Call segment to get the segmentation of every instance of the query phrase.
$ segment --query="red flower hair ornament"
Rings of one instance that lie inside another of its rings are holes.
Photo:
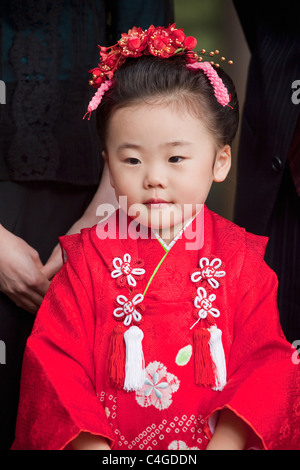
[[[226,106],[230,101],[230,97],[226,88],[213,66],[220,66],[211,62],[206,62],[202,63],[203,58],[198,56],[193,50],[197,45],[197,41],[194,37],[186,36],[182,29],[177,29],[175,23],[166,28],[150,26],[147,30],[135,26],[126,33],[122,33],[121,38],[116,44],[110,47],[106,47],[98,46],[100,51],[100,61],[97,67],[88,71],[92,74],[92,78],[89,83],[97,90],[89,104],[87,112],[84,117],[88,114],[90,120],[90,115],[99,105],[105,92],[111,87],[114,74],[128,58],[137,58],[143,55],[151,55],[162,58],[168,58],[177,54],[186,54],[187,68],[194,69],[201,69],[208,77],[214,89],[215,95],[217,100],[222,106]],[[211,57],[220,51],[210,52]],[[207,53],[203,48],[201,54]],[[221,61],[226,60],[222,56]],[[229,60],[229,65],[233,62]]]

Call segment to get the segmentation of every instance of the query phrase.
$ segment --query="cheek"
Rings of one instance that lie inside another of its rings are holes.
[[[213,171],[213,164],[210,164],[210,160],[209,163],[202,166],[198,166],[194,168],[194,170],[190,175],[189,183],[189,187],[190,191],[202,192],[207,190],[211,185],[213,181],[214,176]]]
[[[123,191],[129,186],[128,183],[128,177],[126,171],[122,171],[122,169],[117,164],[111,163],[110,168],[110,177],[114,187],[117,192]]]
[[[128,206],[136,203],[138,199],[138,191],[135,184],[133,184],[132,176],[127,175],[126,171],[121,172],[120,170],[115,173],[113,171],[112,177],[114,190],[117,197],[118,198],[121,196],[126,199]]]
[[[211,175],[206,175],[205,177],[202,175],[194,175],[189,179],[187,179],[185,183],[181,181],[178,185],[176,189],[176,194],[179,201],[180,198],[182,202],[186,204],[201,204],[205,203],[207,197],[211,187],[212,181],[213,181]]]

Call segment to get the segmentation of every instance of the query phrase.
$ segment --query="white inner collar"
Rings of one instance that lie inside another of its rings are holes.
[[[156,230],[152,229],[152,233],[153,233],[160,243],[165,249],[167,251],[168,251],[174,246],[177,241],[181,236],[186,229],[192,222],[197,215],[197,214],[188,220],[180,231],[169,244],[168,244],[164,241]]]

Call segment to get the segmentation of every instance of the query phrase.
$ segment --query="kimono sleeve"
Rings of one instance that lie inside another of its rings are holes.
[[[94,383],[95,374],[93,356],[93,347],[95,324],[91,284],[79,237],[74,237],[69,244],[64,240],[63,245],[71,261],[67,261],[52,282],[37,316],[32,334],[28,339],[24,355],[19,406],[16,429],[16,436],[12,449],[60,450],[65,448],[82,430],[104,437],[113,445],[112,433],[103,408],[96,395]],[[76,272],[80,268],[80,279]]]
[[[244,265],[240,278],[234,323],[234,338],[229,355],[228,374],[228,383],[217,399],[217,404],[214,411],[227,407],[233,411],[248,424],[254,432],[252,442],[248,442],[248,447],[281,450],[300,449],[300,409],[299,388],[300,384],[299,369],[299,361],[294,361],[295,350],[290,343],[286,341],[280,326],[277,304],[277,278],[275,274],[262,259],[249,259],[246,252]],[[215,417],[216,413],[210,415]]]

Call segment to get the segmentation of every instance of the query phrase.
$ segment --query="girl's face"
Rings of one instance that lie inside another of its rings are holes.
[[[184,223],[198,212],[206,200],[213,181],[224,181],[230,168],[231,158],[229,145],[218,150],[211,135],[201,122],[186,111],[179,112],[177,106],[162,103],[150,104],[141,103],[116,110],[110,119],[104,156],[108,164],[111,181],[121,206],[127,211],[128,215],[145,225],[158,230],[162,238],[168,243],[180,231]]]

